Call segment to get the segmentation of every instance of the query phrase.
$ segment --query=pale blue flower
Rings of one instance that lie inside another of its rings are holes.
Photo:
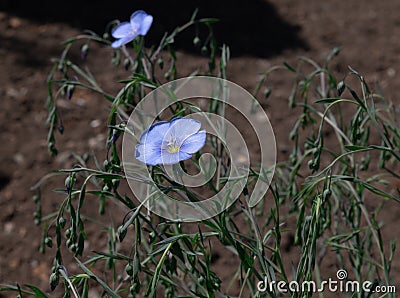
[[[123,22],[114,28],[112,32],[112,36],[118,39],[111,44],[112,48],[117,48],[130,42],[140,35],[146,35],[151,26],[153,21],[153,17],[145,12],[140,10],[133,13],[130,18],[130,22]]]
[[[154,124],[141,135],[140,142],[136,147],[136,158],[140,161],[148,165],[153,165],[162,164],[166,165],[175,164],[181,161],[191,158],[194,153],[198,151],[204,146],[206,139],[206,131],[204,130],[199,131],[201,126],[200,122],[196,120],[188,118],[173,118],[170,122],[162,121]]]

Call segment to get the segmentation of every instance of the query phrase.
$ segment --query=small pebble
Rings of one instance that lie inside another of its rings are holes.
[[[396,70],[394,68],[390,68],[388,69],[387,70],[387,75],[392,78],[396,75]]]
[[[15,224],[12,222],[8,222],[4,224],[4,230],[5,234],[11,234],[15,227]]]
[[[15,153],[17,154],[14,154],[13,158],[15,162],[19,165],[23,164],[25,160],[24,156],[20,153]]]
[[[101,124],[101,120],[97,119],[94,120],[93,119],[90,123],[90,125],[92,128],[96,128],[100,126]]]
[[[22,23],[21,19],[20,19],[16,17],[12,17],[11,19],[10,17],[9,24],[12,28],[16,28],[20,27]]]

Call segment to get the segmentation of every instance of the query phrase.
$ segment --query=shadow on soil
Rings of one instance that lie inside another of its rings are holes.
[[[147,38],[149,43],[156,43],[166,31],[171,32],[174,28],[187,22],[196,8],[200,9],[198,17],[211,17],[221,19],[219,23],[214,26],[217,39],[220,44],[224,43],[230,46],[233,57],[246,55],[264,58],[279,54],[284,50],[297,48],[308,49],[308,45],[299,37],[300,27],[290,24],[277,14],[275,7],[264,0],[251,0],[247,1],[239,0],[192,0],[188,1],[176,0],[161,1],[149,0],[124,1],[118,0],[112,1],[76,0],[64,1],[57,4],[49,0],[44,0],[39,3],[35,1],[11,0],[3,0],[0,6],[0,10],[42,23],[47,22],[63,22],[82,29],[89,29],[99,33],[104,32],[107,23],[113,19],[128,20],[131,13],[138,9],[142,9],[154,16],[154,22]],[[192,42],[197,29],[193,27],[176,39],[176,47],[191,53],[199,53],[201,49],[196,49]],[[206,28],[196,28],[201,31]]]

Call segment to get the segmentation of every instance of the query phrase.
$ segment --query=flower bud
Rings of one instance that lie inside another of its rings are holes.
[[[54,291],[54,289],[55,289],[59,282],[59,275],[57,273],[53,272],[50,276],[50,279],[49,279],[51,290]]]
[[[45,240],[46,247],[47,246],[50,248],[52,248],[53,244],[52,239],[51,237],[46,237]]]
[[[73,85],[68,85],[67,88],[67,93],[66,93],[68,101],[69,100],[71,100],[74,92],[75,86]]]
[[[133,274],[133,266],[129,263],[128,263],[125,268],[126,273],[130,276],[134,275]]]
[[[76,179],[75,177],[70,175],[71,176],[68,176],[65,180],[65,185],[67,194],[68,192],[69,194],[72,189],[75,183]]]
[[[270,95],[272,91],[270,90],[272,89],[267,88],[264,90],[264,94],[265,98],[268,98]]]
[[[72,234],[71,228],[69,228],[65,231],[65,235],[68,240],[71,236]],[[68,244],[67,245],[68,247]]]
[[[116,142],[120,135],[119,131],[117,130],[113,130],[112,137],[111,136],[111,140],[114,144]]]
[[[112,179],[112,183],[114,188],[117,188],[119,186],[120,180],[118,179]]]
[[[84,44],[81,48],[81,58],[82,60],[86,60],[88,54],[89,48],[88,44]]]
[[[344,81],[340,81],[337,86],[337,93],[340,98],[341,95],[344,91],[346,86],[345,85]]]
[[[63,217],[60,217],[58,220],[58,224],[62,227],[60,228],[64,228],[66,223],[66,219]]]
[[[53,156],[57,155],[58,152],[56,148],[55,147],[54,142],[49,142],[48,145],[48,149],[51,155]]]
[[[38,195],[34,195],[32,198],[35,203],[38,203],[40,200],[40,196]]]
[[[121,243],[125,237],[127,233],[127,229],[126,229],[122,226],[121,225],[118,229],[119,239]]]
[[[107,160],[104,160],[103,165],[105,170],[109,170],[107,169],[109,168],[111,163]]]
[[[199,46],[201,41],[199,37],[197,35],[193,40],[194,47],[195,45],[196,47]]]
[[[203,276],[200,276],[197,281],[198,281],[199,284],[203,284],[205,279],[204,278]]]
[[[332,194],[332,191],[329,189],[325,189],[323,193],[323,198],[324,200],[328,200]]]
[[[74,253],[76,253],[78,248],[76,244],[75,243],[70,246],[70,250]]]

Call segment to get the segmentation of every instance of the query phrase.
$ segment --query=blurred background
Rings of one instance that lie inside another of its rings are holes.
[[[77,91],[72,100],[60,102],[63,112],[64,136],[58,136],[57,145],[61,152],[55,157],[50,157],[47,150],[46,101],[47,92],[46,78],[51,66],[51,58],[59,56],[63,48],[62,42],[86,29],[102,34],[108,22],[115,19],[126,21],[134,10],[141,9],[154,16],[154,21],[146,39],[146,45],[156,44],[163,34],[188,21],[197,7],[199,17],[209,17],[221,19],[215,26],[215,34],[220,46],[224,43],[230,47],[232,58],[228,66],[228,79],[252,92],[262,72],[273,66],[285,62],[296,64],[298,57],[303,55],[322,62],[334,47],[341,47],[340,55],[331,63],[339,76],[346,74],[348,65],[362,73],[370,83],[379,82],[385,96],[399,104],[400,37],[400,1],[394,0],[347,1],[289,0],[213,1],[209,0],[185,1],[172,0],[164,1],[82,1],[74,0],[57,3],[49,1],[0,0],[0,93],[1,97],[0,122],[0,283],[23,283],[37,284],[47,291],[53,250],[42,256],[38,251],[42,231],[33,224],[33,213],[36,209],[30,188],[45,174],[70,165],[72,159],[71,152],[86,153],[103,156],[106,127],[107,106],[99,104],[103,100],[92,93]],[[268,83],[272,90],[271,97],[260,99],[269,116],[277,138],[279,160],[287,159],[290,143],[287,134],[295,119],[287,107],[287,101],[294,79],[285,72],[272,75]],[[201,65],[206,65],[207,60],[193,44],[196,28],[192,28],[176,40],[179,76],[188,75]],[[111,60],[111,50],[106,57],[99,52],[99,46],[90,49],[88,64],[97,78],[112,95],[122,86],[115,82],[128,76],[121,68],[111,72],[113,66],[103,67]],[[63,187],[63,178],[47,182],[43,191],[43,207],[46,212],[55,211],[61,196],[52,193],[50,189]],[[395,211],[387,210],[385,215],[389,229],[385,230],[385,236],[391,239],[397,238],[399,221]],[[215,265],[222,267],[221,274],[229,274],[227,261],[222,255]],[[289,239],[288,256],[292,253]],[[107,240],[97,239],[101,243]]]

